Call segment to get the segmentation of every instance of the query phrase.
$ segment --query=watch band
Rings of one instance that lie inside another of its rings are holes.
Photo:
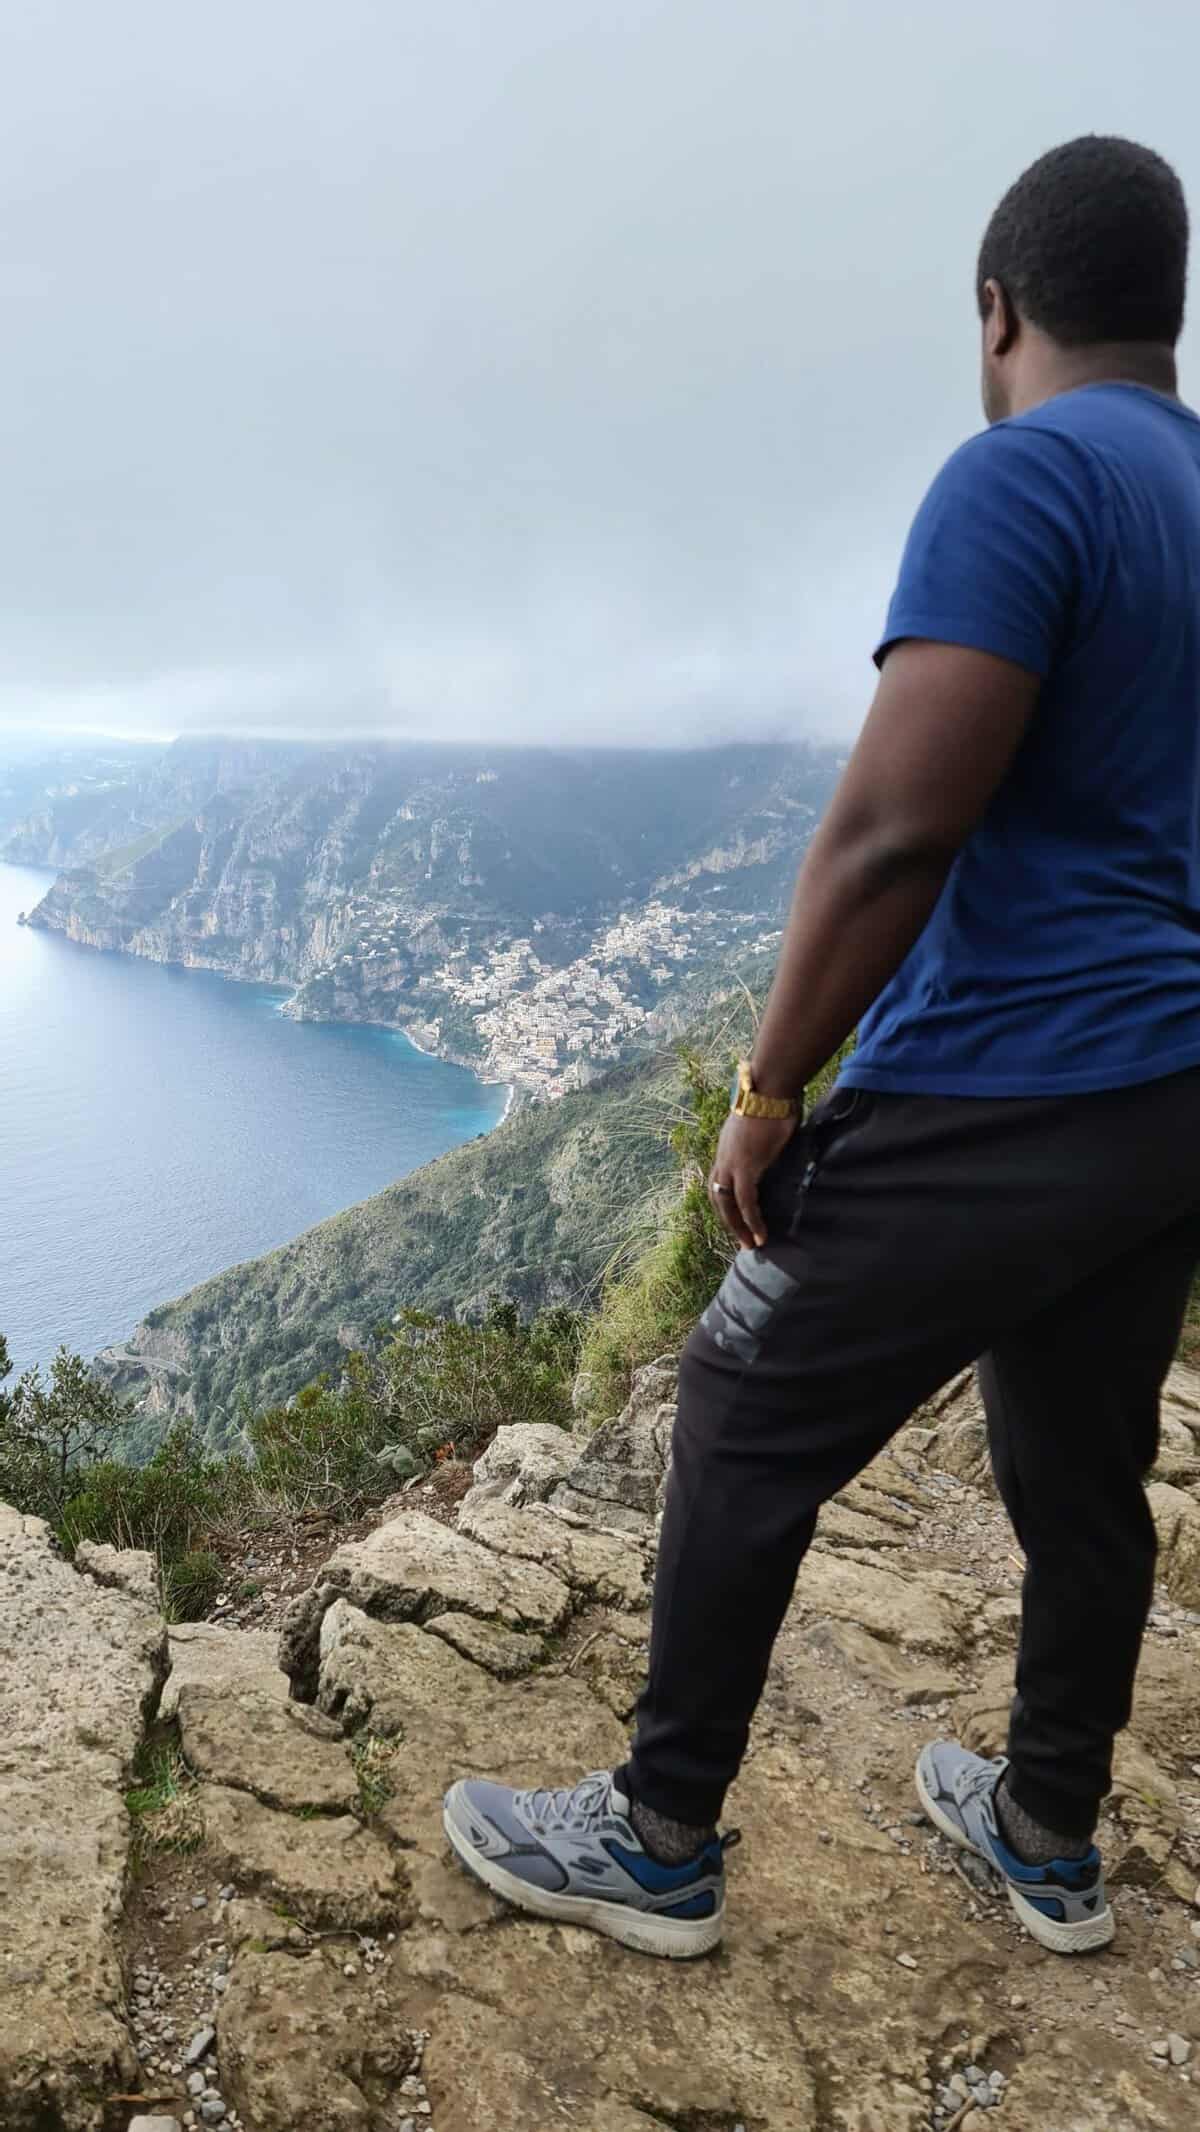
[[[754,1089],[752,1065],[749,1060],[740,1060],[737,1069],[737,1082],[731,1108],[738,1115],[782,1120],[798,1117],[800,1108],[800,1099],[793,1097],[772,1097],[761,1094]]]

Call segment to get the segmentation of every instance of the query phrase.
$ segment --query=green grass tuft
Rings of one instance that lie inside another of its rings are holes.
[[[195,1850],[203,1840],[203,1828],[197,1800],[197,1784],[185,1765],[177,1740],[167,1739],[144,1744],[134,1764],[135,1783],[125,1792],[126,1807],[135,1824],[138,1851],[142,1854],[185,1853]]]

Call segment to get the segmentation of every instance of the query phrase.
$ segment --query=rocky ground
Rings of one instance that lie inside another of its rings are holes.
[[[672,1368],[643,1371],[627,1413],[588,1440],[530,1425],[501,1430],[458,1509],[415,1492],[349,1539],[314,1535],[263,1592],[265,1627],[212,1622],[167,1631],[156,1613],[149,1559],[96,1548],[65,1565],[38,1524],[0,1508],[0,2123],[6,2132],[163,2132],[180,2125],[248,2132],[981,2132],[1183,2132],[1200,2112],[1200,1378],[1173,1373],[1155,1496],[1165,1579],[1102,1833],[1119,1920],[1114,1948],[1079,1962],[1056,1961],[1023,1936],[984,1874],[972,1875],[920,1819],[910,1785],[916,1748],[931,1733],[953,1730],[984,1749],[1000,1743],[1012,1661],[1021,1562],[983,1477],[981,1423],[969,1381],[959,1383],[826,1513],[776,1654],[748,1763],[730,1805],[745,1841],[732,1861],[728,1940],[713,1960],[671,1968],[506,1911],[453,1865],[439,1826],[441,1790],[467,1768],[514,1781],[568,1779],[619,1758],[644,1665],[653,1533],[671,1417]],[[136,1764],[142,1786],[132,1820],[123,1800]]]

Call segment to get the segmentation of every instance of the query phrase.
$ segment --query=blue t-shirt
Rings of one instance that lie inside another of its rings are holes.
[[[915,517],[877,659],[903,637],[935,640],[997,653],[1043,678],[1038,704],[1012,766],[956,860],[924,932],[861,1025],[859,1046],[842,1079],[870,1089],[965,1096],[1071,1094],[1148,1081],[1200,1062],[1200,419],[1177,402],[1136,385],[1102,384],[1074,390],[970,439],[944,466]]]

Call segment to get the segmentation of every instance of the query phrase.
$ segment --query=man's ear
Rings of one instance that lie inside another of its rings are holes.
[[[991,355],[1001,356],[1009,352],[1017,336],[1018,324],[1016,309],[1002,283],[992,277],[984,282],[983,297],[983,320],[985,349]]]

